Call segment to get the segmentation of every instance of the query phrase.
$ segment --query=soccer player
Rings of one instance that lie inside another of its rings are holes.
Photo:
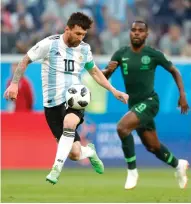
[[[56,35],[48,37],[39,42],[27,52],[27,53],[18,65],[10,85],[4,93],[5,98],[14,100],[17,98],[19,81],[23,75],[23,74],[29,63],[33,61],[42,60],[42,77],[43,99],[44,110],[47,122],[53,134],[56,138],[58,142],[58,147],[54,163],[51,171],[46,178],[49,182],[54,184],[57,183],[62,168],[68,156],[72,159],[75,160],[83,159],[88,157],[95,171],[101,174],[104,172],[104,165],[97,155],[93,143],[85,147],[81,146],[80,142],[80,138],[76,131],[79,124],[83,122],[84,110],[75,110],[70,108],[66,109],[65,95],[67,88],[73,84],[80,84],[80,74],[82,69],[85,68],[97,83],[113,93],[115,97],[125,103],[127,103],[128,95],[115,89],[109,82],[94,62],[91,51],[90,46],[82,41],[93,22],[90,18],[82,13],[78,12],[72,14],[69,19],[66,26],[65,31],[62,35]]]
[[[161,66],[171,73],[178,87],[180,95],[178,102],[182,114],[186,114],[189,108],[186,99],[182,80],[179,71],[175,68],[171,62],[167,60],[163,53],[150,47],[145,45],[145,41],[148,35],[148,27],[146,23],[141,21],[136,21],[131,25],[130,40],[130,45],[123,47],[114,53],[109,64],[103,72],[108,79],[119,65],[120,67],[126,91],[129,95],[129,111],[122,117],[117,126],[117,131],[122,143],[122,149],[124,153],[125,160],[128,166],[127,177],[125,184],[125,189],[132,189],[137,185],[138,173],[136,166],[136,160],[134,142],[131,131],[136,130],[142,142],[149,152],[153,153],[157,158],[176,169],[176,172],[180,188],[185,188],[187,183],[186,169],[188,168],[188,161],[180,159],[178,160],[158,139],[155,126],[154,118],[157,114],[159,109],[159,99],[157,94],[154,90],[154,76],[157,65]]]

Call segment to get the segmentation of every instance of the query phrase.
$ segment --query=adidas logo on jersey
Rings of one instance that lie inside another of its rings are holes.
[[[56,52],[56,54],[54,55],[61,56],[60,52]]]

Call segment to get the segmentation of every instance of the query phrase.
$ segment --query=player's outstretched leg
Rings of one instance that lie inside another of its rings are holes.
[[[186,187],[188,180],[186,172],[188,168],[189,164],[187,160],[177,159],[168,149],[168,148],[159,141],[155,130],[151,131],[149,131],[142,129],[138,129],[137,131],[143,143],[146,147],[148,151],[152,152],[157,158],[176,169],[176,174],[175,174],[178,180],[179,187],[182,189]]]
[[[160,148],[154,152],[153,152],[156,156],[156,157],[174,168],[176,168],[176,172],[175,174],[177,178],[178,182],[178,184],[181,189],[186,188],[188,180],[187,175],[187,171],[189,164],[187,160],[178,159],[169,151],[167,147],[166,147],[162,144],[160,144]]]
[[[96,152],[94,144],[90,143],[86,146],[82,146],[79,141],[75,141],[77,142],[74,142],[72,149],[69,155],[69,157],[70,159],[75,161],[82,160],[86,158],[88,158],[93,168],[97,173],[102,174],[103,174],[104,171],[104,167],[103,163],[99,158]]]
[[[102,174],[104,173],[104,167],[103,163],[99,158],[96,152],[94,144],[90,143],[88,145],[89,149],[90,147],[93,151],[93,155],[89,157],[89,160],[93,168],[97,173]]]

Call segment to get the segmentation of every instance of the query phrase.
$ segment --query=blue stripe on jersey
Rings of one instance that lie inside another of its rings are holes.
[[[56,40],[54,40],[51,46],[50,53],[50,59],[49,61],[50,63],[48,75],[48,103],[52,106],[56,106],[56,103],[54,98],[56,95],[56,75],[57,65],[57,61],[58,55],[56,55],[56,53],[58,50],[58,41]]]
[[[66,59],[68,60],[72,60],[73,58],[73,49],[71,48],[66,48]],[[65,75],[67,74],[64,75],[64,80],[67,81],[67,84],[72,85],[72,81],[73,83],[72,78],[72,73],[70,74]],[[65,99],[66,89],[64,89],[63,92],[62,97],[63,95],[64,100]]]
[[[79,73],[79,78],[81,82],[81,77],[85,69],[84,68],[85,64],[87,63],[88,53],[88,46],[83,46],[81,50],[81,51],[83,55],[83,59],[82,63],[80,63],[81,70],[82,70],[80,74]]]

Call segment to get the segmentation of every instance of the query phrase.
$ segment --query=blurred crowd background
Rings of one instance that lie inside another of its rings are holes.
[[[2,54],[19,54],[26,53],[28,49],[37,42],[48,36],[59,33],[63,33],[67,20],[72,13],[78,11],[83,12],[94,19],[94,24],[84,40],[91,45],[93,54],[104,54],[111,55],[120,47],[129,44],[129,30],[131,23],[135,20],[143,20],[147,22],[149,26],[149,30],[150,34],[148,39],[147,44],[159,49],[169,55],[174,56],[191,56],[191,0],[1,0],[1,50]]]

